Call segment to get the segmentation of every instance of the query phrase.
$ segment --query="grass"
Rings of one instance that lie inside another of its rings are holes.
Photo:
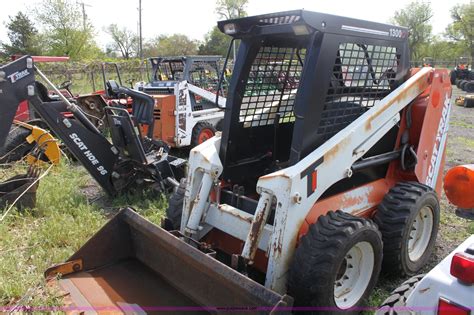
[[[124,196],[111,200],[107,198],[81,166],[72,164],[64,159],[60,165],[51,169],[50,173],[41,180],[37,196],[37,205],[34,209],[23,212],[14,211],[9,214],[4,222],[0,222],[0,305],[56,306],[62,305],[60,294],[44,283],[43,272],[50,266],[64,261],[84,244],[119,209],[129,205],[156,224],[160,224],[167,202],[163,197],[145,193],[140,195]],[[441,218],[436,257],[426,267],[424,271],[428,270],[457,245],[474,232],[474,223],[457,217],[454,213],[454,208],[443,198],[441,202]],[[379,306],[404,279],[390,279],[381,275],[379,282],[369,298],[368,304],[372,307]],[[9,177],[26,171],[27,165],[18,162],[12,168],[0,169],[0,181]],[[458,137],[454,139],[459,145],[474,146],[474,141],[467,138]]]
[[[57,294],[51,292],[51,288],[45,286],[43,272],[53,264],[63,262],[72,254],[103,225],[112,214],[125,205],[130,205],[153,222],[159,224],[167,203],[162,197],[142,196],[132,196],[119,198],[110,203],[110,207],[100,207],[98,202],[90,202],[82,190],[91,187],[91,178],[82,167],[72,165],[64,160],[59,166],[52,168],[50,173],[42,179],[37,194],[37,204],[35,209],[22,212],[12,211],[0,225],[0,305],[15,305],[21,300],[21,305],[38,306],[53,306],[61,304]],[[2,170],[1,178],[4,180],[16,173],[26,172],[26,165],[18,164],[12,168]],[[106,197],[102,197],[97,199],[108,201]]]
[[[449,122],[450,126],[452,126],[459,127],[469,129],[474,129],[474,127],[473,125],[466,122],[464,121],[452,120]]]

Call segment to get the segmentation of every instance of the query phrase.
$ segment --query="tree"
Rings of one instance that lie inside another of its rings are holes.
[[[409,31],[409,44],[411,52],[411,56],[413,60],[418,60],[423,57],[421,54],[421,48],[430,42],[432,27],[429,22],[433,15],[430,3],[428,3],[415,1],[408,4],[405,8],[395,12],[395,14],[391,21],[393,23],[397,25],[407,27]]]
[[[220,18],[227,19],[233,19],[242,17],[247,16],[246,7],[249,0],[217,0],[216,5],[216,12]]]
[[[44,40],[50,54],[57,55],[65,55],[77,60],[80,59],[94,58],[98,57],[101,53],[94,40],[94,31],[92,26],[85,15],[83,15],[81,9],[77,3],[70,0],[43,0],[36,10],[36,18],[42,25],[44,29]]]
[[[219,55],[226,56],[227,52],[230,41],[231,40],[229,36],[221,32],[217,27],[213,27],[211,31],[206,34],[204,42],[199,46],[199,54],[204,55]]]
[[[111,24],[106,28],[106,32],[111,36],[113,40],[113,44],[111,46],[112,49],[120,52],[123,58],[128,59],[137,51],[138,41],[138,37],[135,33],[130,30],[126,28],[120,28],[115,24]]]
[[[9,16],[10,21],[5,24],[10,44],[2,44],[2,49],[5,55],[24,54],[38,55],[41,51],[38,44],[38,30],[34,26],[33,22],[26,15],[20,11],[13,17]]]
[[[147,43],[144,48],[144,55],[148,57],[155,56],[173,56],[190,55],[197,54],[198,46],[197,41],[193,40],[182,34],[174,34],[169,36],[165,35],[161,35]]]
[[[216,5],[216,12],[220,18],[225,19],[232,19],[239,18],[247,16],[246,7],[249,0],[217,0]],[[219,38],[220,35],[215,34],[215,28],[211,32],[211,36],[214,35],[214,42],[223,41],[223,37]],[[234,40],[233,49],[233,59],[235,60],[236,55],[237,45]],[[221,54],[225,55],[227,50]],[[204,45],[208,44],[206,42]]]
[[[470,4],[458,5],[454,6],[451,10],[451,15],[453,22],[447,27],[446,32],[446,36],[451,39],[455,41],[460,43],[468,50],[472,60],[474,60],[474,3],[471,2]]]

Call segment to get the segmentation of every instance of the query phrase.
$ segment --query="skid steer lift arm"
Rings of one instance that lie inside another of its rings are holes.
[[[122,193],[133,187],[140,187],[151,182],[154,188],[161,190],[169,189],[167,177],[180,179],[184,174],[184,161],[167,155],[163,150],[145,152],[136,123],[152,123],[153,100],[146,94],[125,89],[132,98],[134,103],[139,104],[141,109],[138,119],[124,112],[107,117],[112,129],[112,143],[96,128],[78,106],[72,104],[59,93],[61,100],[57,101],[51,100],[44,85],[35,81],[35,73],[54,89],[54,85],[35,67],[31,57],[26,56],[0,68],[0,73],[4,73],[4,78],[0,83],[0,99],[2,114],[2,129],[7,123],[8,129],[11,124],[10,118],[16,107],[21,101],[27,99],[35,110],[105,191],[112,196]],[[67,118],[62,114],[66,112],[72,112],[73,118]]]

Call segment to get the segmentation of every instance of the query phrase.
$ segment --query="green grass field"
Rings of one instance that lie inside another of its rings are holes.
[[[91,178],[81,166],[74,165],[63,159],[61,165],[52,168],[49,174],[41,180],[37,196],[37,205],[35,209],[23,212],[13,211],[8,214],[4,221],[0,223],[0,305],[52,306],[61,304],[58,294],[45,286],[43,272],[50,266],[64,261],[72,254],[106,222],[120,208],[130,205],[154,223],[159,224],[167,203],[161,196],[151,198],[147,196],[124,197],[111,201],[105,200],[108,206],[99,205],[108,197],[100,196],[95,202],[88,199],[85,193],[91,186]],[[5,168],[0,170],[1,180],[5,180],[14,174],[26,172],[26,164],[18,163],[12,168]],[[94,184],[94,190],[98,190]]]

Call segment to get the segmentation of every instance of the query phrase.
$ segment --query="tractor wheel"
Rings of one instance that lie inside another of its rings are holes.
[[[33,149],[34,145],[27,142],[26,139],[30,134],[30,130],[26,128],[19,126],[13,125],[10,130],[4,145],[0,150],[0,164],[8,163],[21,160],[25,156]]]
[[[218,121],[215,128],[216,128],[217,131],[222,131],[223,129],[224,119],[222,119]]]
[[[185,193],[186,181],[182,180],[176,190],[172,195],[168,203],[168,207],[166,211],[166,217],[164,221],[163,228],[168,231],[175,230],[179,230],[180,228],[182,214],[184,197]]]
[[[462,80],[462,83],[461,81],[460,86],[461,90],[465,91],[465,89],[466,85],[470,82],[466,80]]]
[[[192,148],[202,143],[211,138],[215,135],[216,132],[216,128],[211,124],[207,122],[198,122],[193,129],[191,144]]]
[[[316,223],[310,226],[308,233],[303,236],[295,254],[289,273],[289,294],[295,298],[295,306],[314,308],[313,312],[329,311],[333,313],[346,310],[356,314],[360,312],[349,308],[360,307],[369,295],[376,283],[381,269],[382,255],[382,239],[376,225],[371,220],[353,216],[339,210],[320,217]]]
[[[465,96],[464,103],[464,107],[469,108],[470,108],[474,107],[474,97],[469,97],[469,94],[466,98]]]
[[[452,70],[450,73],[450,80],[452,85],[453,85],[457,82],[455,82],[457,77],[457,74],[455,70]]]
[[[387,299],[383,303],[379,309],[377,310],[376,315],[390,315],[407,314],[411,314],[406,307],[406,302],[409,296],[414,290],[425,274],[421,274],[412,277],[406,281],[402,283],[402,285],[395,289]]]
[[[398,276],[411,275],[418,273],[421,268],[425,266],[433,251],[438,231],[440,216],[440,208],[438,198],[435,192],[428,186],[415,182],[401,182],[392,188],[385,196],[378,209],[374,219],[381,231],[384,245],[383,262],[383,272]]]
[[[460,86],[462,82],[463,81],[465,80],[456,79],[456,87],[460,89],[462,87]]]
[[[465,84],[465,91],[469,93],[470,93],[474,92],[474,81],[469,81],[469,82]]]

